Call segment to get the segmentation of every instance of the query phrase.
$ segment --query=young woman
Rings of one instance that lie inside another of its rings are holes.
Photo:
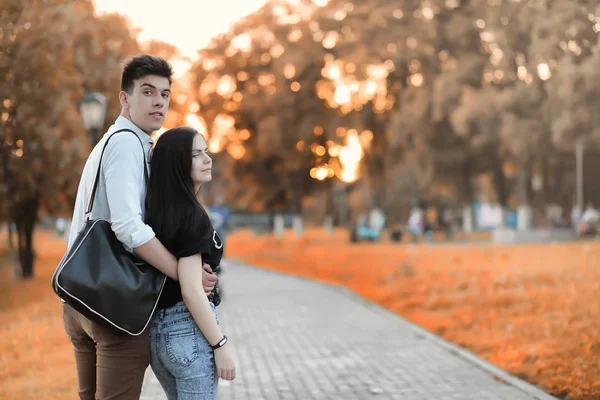
[[[193,400],[216,399],[218,378],[232,381],[235,377],[235,366],[226,344],[227,339],[220,330],[215,308],[221,302],[217,286],[208,297],[203,290],[201,276],[203,263],[209,264],[214,273],[218,267],[223,253],[223,244],[198,199],[198,193],[201,185],[210,181],[212,161],[204,137],[190,127],[180,127],[165,132],[156,143],[150,163],[152,172],[149,180],[146,199],[146,221],[154,230],[157,238],[179,259],[178,270],[179,281],[168,279],[152,321],[150,330],[151,366],[169,400]]]

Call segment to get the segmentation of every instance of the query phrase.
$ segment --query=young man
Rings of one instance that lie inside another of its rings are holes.
[[[143,222],[146,187],[144,172],[144,150],[147,160],[153,144],[150,134],[162,127],[169,104],[172,71],[169,64],[163,59],[147,55],[133,57],[125,66],[122,73],[119,97],[121,108],[120,115],[91,153],[85,165],[79,185],[68,243],[70,247],[84,223],[86,208],[104,144],[112,133],[121,129],[131,129],[143,142],[143,151],[139,140],[130,132],[122,132],[115,134],[108,144],[103,156],[99,182],[94,205],[92,219],[101,218],[109,221],[117,237],[127,248],[171,278],[177,279],[177,260],[156,238],[152,229]],[[74,347],[79,383],[78,392],[81,400],[139,400],[145,371],[150,360],[149,338],[147,334],[131,337],[118,335],[91,321],[66,304],[63,304],[63,318],[65,329]],[[214,275],[203,270],[203,286],[208,295],[211,291],[217,279]],[[203,267],[210,272],[208,264]]]

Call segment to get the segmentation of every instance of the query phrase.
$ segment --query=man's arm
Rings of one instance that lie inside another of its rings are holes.
[[[143,186],[144,178],[144,159],[139,139],[129,132],[123,132],[115,135],[108,144],[103,155],[102,168],[104,173],[107,197],[111,216],[111,226],[116,236],[127,248],[132,249],[141,258],[155,267],[163,273],[173,279],[178,279],[176,258],[160,243],[151,227],[143,223],[140,195],[145,191]]]
[[[152,265],[168,265],[170,269],[174,265],[176,272],[176,276],[168,276],[175,280],[178,280],[178,276],[179,262],[162,244],[155,236],[148,242],[134,249],[135,254]],[[201,272],[203,289],[206,295],[210,295],[218,279],[217,275],[213,274],[210,265],[205,263]]]
[[[130,132],[119,133],[108,143],[103,158],[102,168],[104,173],[108,203],[111,214],[111,226],[117,237],[125,246],[133,250],[136,255],[144,260],[172,279],[178,280],[178,261],[155,236],[154,232],[151,227],[145,224],[142,219],[140,195],[144,190],[142,186],[144,170],[143,166],[144,160],[139,140]],[[203,270],[202,275],[202,283],[206,293],[210,294],[217,280],[215,275]],[[211,270],[209,265],[205,263],[205,269]]]
[[[178,280],[178,261],[162,244],[155,236],[149,241],[133,249],[135,254],[142,259],[158,269],[166,275],[174,280]],[[158,268],[158,266],[162,266],[164,268]]]

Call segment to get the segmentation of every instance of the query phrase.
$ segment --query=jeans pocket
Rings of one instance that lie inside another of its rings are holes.
[[[197,327],[180,329],[165,333],[165,340],[168,358],[172,363],[183,366],[189,366],[200,357],[199,344],[199,336],[201,333]]]

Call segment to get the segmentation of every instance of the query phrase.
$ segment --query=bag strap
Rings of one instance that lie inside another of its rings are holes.
[[[130,132],[135,135],[138,139],[142,148],[143,155],[144,159],[144,164],[145,182],[147,186],[149,177],[146,158],[146,153],[142,142],[138,135],[133,131],[129,129],[122,129],[116,131],[109,136],[105,143],[101,154],[99,163],[94,182],[94,184],[88,204],[85,215],[85,220],[86,222],[90,220],[96,193],[99,184],[102,161],[103,155],[109,141],[115,134],[122,132]]]

